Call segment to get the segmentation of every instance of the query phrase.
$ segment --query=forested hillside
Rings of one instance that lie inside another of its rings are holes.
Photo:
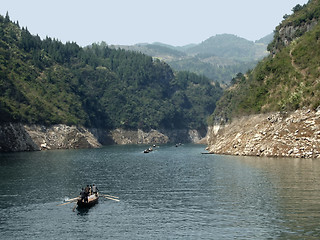
[[[292,15],[285,15],[283,21],[276,29],[273,42],[268,47],[271,54],[258,64],[254,70],[240,75],[233,79],[233,84],[220,100],[214,113],[211,117],[211,123],[218,118],[229,119],[236,116],[259,113],[278,111],[286,112],[305,107],[316,109],[320,104],[320,84],[319,80],[320,74],[319,68],[320,64],[320,27],[319,23],[320,13],[320,0],[312,0],[303,6],[299,5],[295,6],[292,10]]]
[[[32,124],[49,124],[63,123],[71,125],[79,125],[112,129],[120,127],[132,129],[169,128],[191,128],[198,129],[206,127],[206,117],[212,113],[215,108],[215,104],[222,94],[222,90],[217,83],[213,83],[206,78],[187,72],[181,72],[175,73],[166,63],[140,53],[118,49],[112,49],[104,44],[94,44],[83,49],[73,42],[62,43],[49,37],[43,39],[30,33],[27,28],[20,28],[19,23],[12,23],[8,14],[4,17],[0,16],[0,122],[22,122]]]

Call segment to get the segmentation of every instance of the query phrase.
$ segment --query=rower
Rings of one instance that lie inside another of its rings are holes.
[[[84,202],[88,202],[89,190],[89,185],[87,185],[87,186],[84,191],[85,191],[85,197]]]
[[[81,193],[80,191],[81,202],[84,202],[86,194],[85,193],[84,189],[82,187]]]
[[[92,193],[96,195],[97,195],[98,190],[97,185],[96,187],[94,183],[92,186]]]

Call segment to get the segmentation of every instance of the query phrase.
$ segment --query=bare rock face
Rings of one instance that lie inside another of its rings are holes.
[[[225,125],[218,125],[210,127],[207,137],[209,147],[207,149],[212,153],[236,155],[249,156],[261,156],[284,157],[309,158],[320,158],[320,112],[308,110],[298,110],[292,113],[288,114],[273,113],[275,114],[264,114],[244,117],[233,121],[229,124]]]
[[[309,23],[305,23],[299,26],[288,26],[280,28],[279,32],[279,36],[281,40],[284,44],[286,46],[290,44],[294,39],[298,37],[304,33],[308,32],[314,28],[317,25],[318,21],[314,19],[314,20]]]
[[[196,130],[181,129],[177,130],[162,130],[160,131],[152,129],[147,132],[140,130],[134,130],[114,129],[111,133],[113,141],[117,144],[151,144],[155,143],[160,144],[171,143],[190,142],[195,143],[199,143],[202,137],[200,133]]]
[[[310,31],[317,25],[318,21],[317,19],[313,19],[312,21],[295,26],[290,25],[282,26],[279,28],[277,36],[274,40],[274,45],[275,47],[270,51],[274,54],[278,52],[279,50],[277,46],[286,46],[290,45],[290,43],[305,33]]]
[[[7,152],[28,151],[35,151],[40,150],[40,147],[36,144],[34,142],[22,124],[14,123],[10,123],[6,124],[0,125],[0,152]]]
[[[116,144],[162,144],[172,142],[197,142],[202,138],[199,132],[195,130],[167,130],[161,132],[153,129],[147,132],[140,130],[133,131],[121,129],[117,129],[110,131],[103,129],[88,129],[83,127],[71,126],[60,124],[51,126],[35,125],[11,124],[0,125],[0,152],[27,151],[45,150],[64,149],[93,148],[97,148],[103,145]]]
[[[152,130],[148,132],[145,132],[141,130],[136,131],[132,130],[133,131],[121,129],[116,129],[112,131],[111,130],[113,141],[117,144],[146,144],[159,143],[161,144],[169,142],[169,138],[165,135],[156,130]]]
[[[41,149],[66,149],[89,148],[96,148],[101,146],[101,145],[94,136],[88,129],[80,127],[63,125],[64,124],[58,124],[60,125],[55,125],[48,127],[36,125],[29,126],[25,125],[24,127],[36,145],[40,146]]]

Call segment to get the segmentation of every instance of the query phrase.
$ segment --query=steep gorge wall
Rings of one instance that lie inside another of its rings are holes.
[[[216,125],[209,128],[207,139],[209,145],[207,149],[210,153],[249,156],[289,157],[302,158],[320,158],[320,111],[314,111],[303,109],[287,114],[276,113],[270,114],[264,114],[248,116],[237,119],[226,125]]]

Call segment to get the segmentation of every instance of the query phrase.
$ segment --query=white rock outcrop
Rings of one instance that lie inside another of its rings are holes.
[[[216,131],[217,126],[210,127],[208,132],[207,139],[208,146],[207,150],[211,153],[250,156],[294,157],[299,158],[320,158],[320,112],[308,110],[298,110],[294,112],[285,114],[278,113],[270,114],[263,114],[243,117],[238,119],[234,119],[231,123],[219,126],[219,131]]]

